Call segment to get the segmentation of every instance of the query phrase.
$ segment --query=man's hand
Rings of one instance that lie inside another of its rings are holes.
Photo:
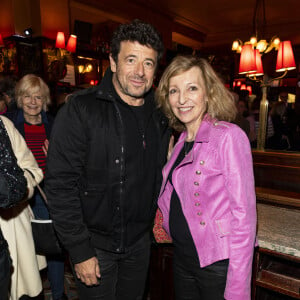
[[[100,272],[100,270],[98,260],[96,257],[93,257],[89,259],[80,263],[74,265],[74,268],[78,279],[80,280],[88,286],[94,285],[98,285],[99,283],[98,279],[101,277]]]

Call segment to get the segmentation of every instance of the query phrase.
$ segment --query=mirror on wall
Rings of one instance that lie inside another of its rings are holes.
[[[267,98],[268,102],[268,107],[266,127],[265,150],[294,151],[300,151],[300,112],[299,101],[296,102],[296,88],[292,86],[279,86],[277,87],[272,87],[268,88]],[[250,113],[248,118],[253,118],[250,120],[254,123],[255,137],[259,129],[259,114],[261,97],[259,93],[252,101]],[[252,141],[252,145],[254,148],[257,146],[256,141]]]

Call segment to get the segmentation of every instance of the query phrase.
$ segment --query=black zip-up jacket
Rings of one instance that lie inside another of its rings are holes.
[[[154,187],[152,195],[145,197],[148,202],[144,204],[145,211],[129,224],[126,218],[126,208],[131,200],[126,198],[126,188],[136,179],[136,175],[127,173],[129,162],[125,161],[126,155],[124,121],[120,109],[120,103],[115,99],[112,87],[112,72],[108,70],[103,79],[100,86],[75,94],[59,112],[56,118],[52,131],[46,167],[45,187],[49,204],[50,213],[54,221],[55,228],[61,241],[69,253],[73,262],[77,263],[85,260],[95,255],[95,247],[117,253],[123,252],[145,234],[149,230],[152,223],[156,207],[156,202],[161,182],[161,170],[166,160],[170,132],[168,128],[167,121],[160,111],[155,108],[153,90],[145,98],[145,103],[153,102],[147,108],[152,107],[151,122],[146,123],[152,124],[151,130],[156,130],[156,135],[150,135],[156,137],[158,146],[153,162],[151,183],[143,182],[146,191],[150,191],[148,184]],[[144,201],[143,194],[140,201]]]

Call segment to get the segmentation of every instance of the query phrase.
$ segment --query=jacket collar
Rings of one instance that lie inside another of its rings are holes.
[[[202,121],[195,138],[195,143],[205,143],[209,142],[209,139],[211,130],[213,123],[213,119],[207,114],[206,113]],[[185,140],[187,133],[185,130],[180,136],[178,140],[178,142],[181,142]]]
[[[112,74],[113,74],[110,68],[111,67],[108,67],[103,77],[96,93],[96,98],[99,99],[111,101],[115,100],[114,99],[112,89]]]
[[[20,108],[17,112],[16,119],[16,124],[22,124],[26,122],[24,116],[23,110],[21,109]],[[42,110],[41,112],[42,122],[40,123],[47,124],[48,124],[48,119],[45,111]]]
[[[175,146],[174,147],[172,154],[169,161],[167,163],[163,169],[162,174],[163,172],[163,180],[160,192],[160,196],[163,191],[167,182],[168,175],[171,169],[183,147],[184,143],[187,133],[185,130],[180,136]],[[208,114],[206,114],[203,119],[196,135],[195,139],[195,143],[208,143],[209,141],[210,135],[214,121]],[[190,151],[180,164],[181,165],[193,162],[194,158],[194,154],[193,151]]]

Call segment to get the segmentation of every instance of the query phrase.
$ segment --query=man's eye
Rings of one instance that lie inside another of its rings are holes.
[[[130,58],[126,61],[131,64],[134,63],[135,60],[132,58]]]
[[[153,68],[154,66],[154,64],[153,63],[149,61],[150,62],[145,62],[145,66],[148,68]]]

